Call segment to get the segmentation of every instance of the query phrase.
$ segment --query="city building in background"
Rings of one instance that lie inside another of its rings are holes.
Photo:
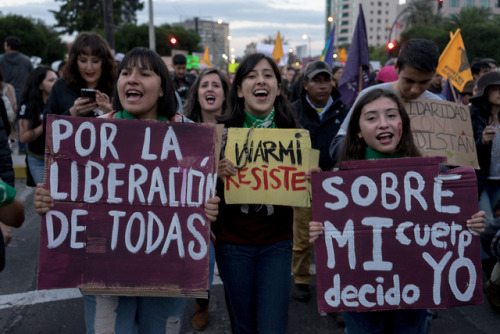
[[[336,27],[335,45],[348,44],[351,42],[359,12],[359,4],[362,5],[366,23],[368,44],[371,46],[381,46],[386,44],[388,39],[390,30],[398,14],[399,0],[327,0],[326,9],[327,26],[330,31],[334,23]],[[333,18],[332,23],[328,22],[328,16]]]
[[[385,45],[391,41],[399,41],[400,33],[406,28],[404,25],[404,12],[411,0],[326,0],[325,12],[327,23],[326,22],[325,40],[335,23],[336,28],[335,35],[335,45],[350,44],[354,31],[359,10],[359,4],[362,4],[366,22],[368,45],[378,47]],[[449,18],[458,14],[463,7],[472,6],[490,8],[493,15],[500,15],[500,0],[428,0],[433,2],[434,13],[440,12],[443,18]],[[333,20],[329,21],[330,16]]]
[[[230,45],[229,24],[221,21],[223,20],[213,21],[196,17],[194,18],[185,20],[184,22],[173,24],[176,25],[181,26],[187,30],[193,30],[198,33],[201,39],[200,43],[203,50],[209,45],[209,51],[211,58],[211,62],[214,67],[221,68],[227,68],[228,62],[230,62],[229,55],[230,57]]]

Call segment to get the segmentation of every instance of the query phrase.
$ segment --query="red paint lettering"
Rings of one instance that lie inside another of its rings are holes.
[[[277,189],[281,187],[281,181],[279,177],[275,175],[275,173],[279,173],[279,169],[275,169],[277,168],[273,169],[272,169],[269,174],[270,174],[270,177],[276,182],[275,185],[271,185],[271,186],[273,189]]]
[[[250,181],[244,181],[244,180],[247,175],[243,173],[245,173],[248,169],[249,168],[243,168],[238,170],[238,182],[241,184],[249,184],[252,182]]]
[[[257,174],[257,171],[260,171],[261,173],[261,169],[256,167],[255,167],[251,169],[252,176],[254,177],[257,184],[253,187],[251,187],[251,189],[256,190],[260,189],[262,183],[260,178]]]
[[[240,187],[240,185],[231,177],[233,176],[226,176],[226,190],[227,192],[230,188],[230,183],[232,182],[237,189],[241,188]]]
[[[289,190],[290,185],[289,184],[289,175],[291,170],[292,172],[298,170],[296,169],[298,168],[294,167],[278,166],[279,169],[284,171],[284,186],[286,190]]]
[[[298,187],[297,188],[297,184],[298,184],[306,182],[305,177],[305,172],[299,172],[297,173],[293,173],[292,176],[291,185],[292,183],[292,190],[295,191],[306,190],[307,188],[306,186]]]

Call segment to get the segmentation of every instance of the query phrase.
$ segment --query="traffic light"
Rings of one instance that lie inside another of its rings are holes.
[[[391,43],[390,41],[387,45],[387,49],[390,51],[391,51],[396,47],[396,43],[391,41]]]
[[[177,39],[175,37],[171,37],[170,39],[170,43],[173,45],[175,45],[177,43]]]
[[[443,4],[443,0],[438,0],[438,9],[442,8]]]

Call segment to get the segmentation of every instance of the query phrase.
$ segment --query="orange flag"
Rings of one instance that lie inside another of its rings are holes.
[[[207,45],[205,49],[204,55],[203,58],[201,62],[209,68],[212,68],[212,65],[210,59],[209,50],[209,46]]]
[[[439,60],[439,64],[436,71],[442,76],[450,81],[459,91],[462,91],[467,82],[473,79],[470,68],[464,44],[459,29],[454,33],[456,34],[450,33],[451,40],[441,55]]]
[[[278,31],[277,37],[275,43],[274,49],[272,55],[273,59],[275,60],[276,64],[279,64],[281,58],[284,57],[282,44],[281,39],[280,32]]]

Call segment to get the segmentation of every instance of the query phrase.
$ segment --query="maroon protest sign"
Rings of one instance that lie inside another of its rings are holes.
[[[440,173],[437,157],[353,161],[342,164],[342,170],[312,175],[313,219],[324,223],[325,233],[315,243],[318,301],[319,310],[323,312],[383,310],[406,308],[443,308],[460,305],[482,303],[481,275],[479,237],[467,229],[466,222],[477,210],[477,193],[475,173],[471,167],[461,167]]]
[[[219,141],[214,127],[204,125],[149,121],[81,118],[77,117],[49,116],[47,121],[46,158],[46,185],[55,201],[55,205],[42,219],[39,264],[38,289],[77,287],[96,293],[134,295],[164,295],[169,296],[192,295],[204,296],[208,287],[208,258],[210,228],[204,212],[204,203],[214,195],[216,176],[215,142]]]

